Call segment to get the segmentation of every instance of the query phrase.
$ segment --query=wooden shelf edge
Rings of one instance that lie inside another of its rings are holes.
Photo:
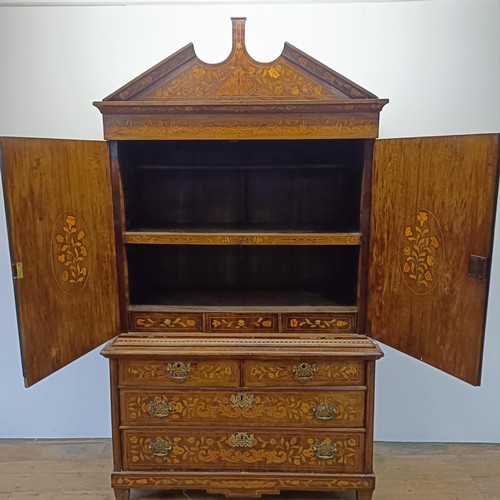
[[[361,233],[357,232],[341,233],[272,233],[238,232],[217,233],[207,232],[149,231],[126,231],[124,235],[124,244],[157,244],[180,245],[346,245],[355,246],[361,244]]]

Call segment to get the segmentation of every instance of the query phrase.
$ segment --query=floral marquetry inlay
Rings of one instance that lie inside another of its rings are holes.
[[[404,223],[400,240],[400,262],[401,270],[404,281],[410,290],[416,294],[423,295],[432,291],[438,282],[441,274],[441,267],[443,260],[443,234],[439,223],[435,216],[427,209],[420,209],[407,217]]]
[[[239,378],[238,361],[216,362],[209,361],[185,362],[177,360],[172,361],[156,362],[143,362],[139,361],[122,364],[121,375],[123,383],[130,384],[146,383],[149,385],[175,385],[179,384],[195,385],[201,383],[227,383],[233,385]]]
[[[174,392],[166,396],[142,395],[138,389],[124,398],[125,422],[130,425],[155,424],[160,417],[163,424],[180,424],[204,421],[210,421],[222,426],[228,422],[245,421],[259,423],[268,422],[272,424],[306,424],[310,426],[322,426],[324,421],[331,425],[351,427],[362,424],[364,413],[364,392],[339,391],[335,394],[324,392],[310,395],[293,393],[259,393],[255,394],[247,392],[223,393],[198,392],[193,394],[187,394]]]
[[[88,230],[82,217],[74,211],[65,211],[60,214],[55,223],[52,234],[52,264],[54,276],[62,291],[70,295],[81,291],[85,286],[89,276],[91,256],[90,253],[90,243],[88,234]]]
[[[253,491],[272,493],[278,493],[280,489],[314,488],[319,489],[339,488],[346,489],[353,489],[368,488],[373,486],[373,478],[327,477],[304,477],[289,475],[282,477],[247,479],[226,478],[188,475],[180,477],[148,474],[144,475],[135,472],[133,476],[129,476],[120,473],[113,476],[113,484],[128,487],[149,487],[153,488],[164,487],[190,488],[201,487],[209,488],[213,492],[223,493],[229,489],[234,489],[242,491],[249,491],[249,495]]]
[[[209,316],[208,318],[208,322],[210,326],[210,330],[247,330],[249,329],[254,330],[276,330],[276,318],[271,316],[270,317],[248,316],[229,317]]]
[[[305,470],[329,468],[334,470],[358,468],[360,462],[360,436],[355,434],[339,437],[333,439],[310,436],[273,436],[268,433],[249,433],[242,431],[236,433],[212,432],[206,435],[189,434],[185,431],[151,436],[131,430],[125,434],[128,461],[131,469],[143,467],[154,468],[161,464],[175,468],[205,466],[209,468],[222,467],[227,469],[245,466],[276,468],[287,466],[300,466]]]

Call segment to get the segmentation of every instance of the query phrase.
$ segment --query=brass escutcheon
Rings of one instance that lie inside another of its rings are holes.
[[[326,401],[322,401],[318,403],[313,405],[312,406],[312,410],[316,419],[323,421],[328,421],[333,419],[337,417],[338,409],[336,403],[331,403]]]
[[[230,396],[230,401],[231,407],[235,408],[239,407],[240,408],[252,408],[255,398],[252,393],[238,392]]]
[[[172,449],[172,444],[170,441],[162,439],[161,437],[157,437],[155,441],[151,441],[149,445],[149,449],[152,456],[163,458],[167,457],[171,453]]]
[[[317,369],[316,363],[309,363],[303,362],[297,365],[293,365],[293,369],[292,369],[295,379],[300,382],[304,383],[313,380],[315,377]]]
[[[173,408],[173,403],[165,399],[157,400],[153,402],[148,403],[147,408],[148,413],[153,417],[164,418],[169,417],[170,414]]]
[[[228,440],[228,444],[233,448],[249,448],[253,446],[254,438],[254,434],[250,434],[245,432],[239,432],[235,434],[232,434]]]
[[[321,443],[317,443],[312,446],[316,457],[323,460],[328,460],[335,459],[337,454],[337,448],[336,444],[331,442],[332,441],[328,439],[324,439]]]
[[[171,380],[177,383],[183,382],[187,380],[189,376],[191,369],[191,363],[186,363],[179,361],[168,363],[166,368],[168,376]]]

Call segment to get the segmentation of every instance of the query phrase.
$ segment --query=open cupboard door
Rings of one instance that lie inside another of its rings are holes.
[[[480,381],[488,286],[488,274],[492,248],[493,226],[497,192],[499,137],[495,135],[470,135],[466,136],[376,140],[370,237],[370,254],[367,332],[371,337],[472,384],[479,385]]]
[[[18,319],[25,385],[29,386],[71,362],[116,335],[119,329],[119,315],[112,202],[110,174],[107,146],[105,142],[13,138],[0,138],[2,173],[14,276]]]

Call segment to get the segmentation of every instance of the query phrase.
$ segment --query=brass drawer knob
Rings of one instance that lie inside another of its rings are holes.
[[[322,401],[318,403],[313,405],[312,406],[312,410],[315,418],[321,421],[327,421],[335,419],[338,413],[338,409],[336,403],[331,403],[326,401]]]
[[[151,402],[147,404],[147,410],[150,416],[160,418],[165,418],[169,417],[171,412],[173,408],[173,403],[165,399],[161,399],[163,400],[158,400]]]
[[[304,383],[313,380],[315,377],[317,369],[316,363],[309,363],[303,362],[293,366],[292,372],[293,370],[294,378],[298,381]]]
[[[238,392],[230,396],[230,404],[232,408],[250,408],[253,406],[255,398],[252,393]]]
[[[337,447],[335,443],[332,443],[330,439],[326,439],[321,442],[314,444],[312,447],[314,451],[317,458],[323,460],[331,460],[336,458],[337,452]]]
[[[231,435],[227,442],[233,448],[248,448],[252,447],[255,439],[254,434],[250,434],[245,432],[240,432]]]
[[[172,449],[172,442],[161,438],[157,437],[155,441],[151,441],[149,445],[149,449],[152,456],[163,458],[167,457],[171,453]]]
[[[175,382],[180,383],[186,381],[189,377],[191,369],[191,364],[178,361],[176,362],[172,362],[168,363],[166,368],[169,379]]]

